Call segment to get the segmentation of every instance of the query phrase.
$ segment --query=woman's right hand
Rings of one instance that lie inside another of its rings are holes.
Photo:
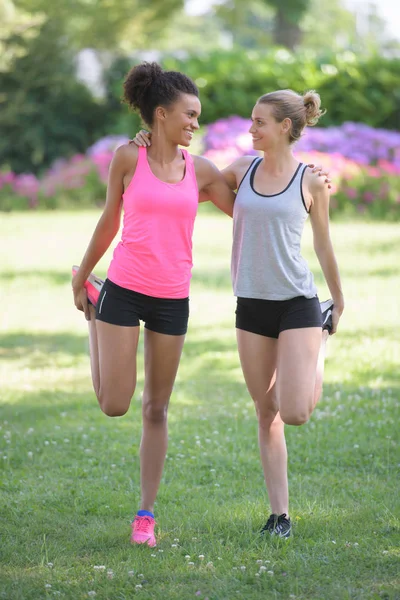
[[[135,136],[129,143],[133,143],[139,147],[149,147],[151,144],[151,133],[146,130],[142,129]]]
[[[84,312],[86,320],[90,322],[90,315],[89,304],[86,290],[83,286],[77,287],[73,285],[72,288],[73,290],[74,302],[77,309]]]

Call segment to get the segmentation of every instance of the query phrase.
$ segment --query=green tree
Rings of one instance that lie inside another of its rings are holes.
[[[216,14],[225,21],[233,32],[243,31],[251,25],[264,33],[264,45],[272,35],[272,40],[275,45],[282,45],[292,50],[298,46],[301,40],[301,21],[307,10],[310,0],[229,0],[216,8]],[[253,21],[249,15],[254,15]]]
[[[59,22],[55,23],[51,19],[41,26],[35,36],[15,35],[8,39],[7,46],[14,55],[8,70],[0,73],[0,160],[0,165],[6,165],[16,172],[33,172],[38,173],[58,158],[85,151],[104,131],[106,117],[104,108],[95,101],[85,86],[76,81],[73,55],[67,38],[60,29]]]
[[[15,6],[22,11],[35,15],[41,15],[47,19],[60,21],[63,25],[65,33],[76,49],[87,47],[113,51],[119,48],[142,48],[150,36],[162,35],[164,25],[176,11],[183,8],[184,0],[118,0],[65,0],[58,2],[51,0],[13,0]]]

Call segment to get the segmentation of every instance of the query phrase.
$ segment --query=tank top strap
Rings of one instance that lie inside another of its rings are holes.
[[[262,160],[262,157],[255,157],[251,162],[247,169],[240,183],[239,184],[237,191],[238,192],[242,184],[247,180],[250,182],[251,177],[254,171],[259,164]]]
[[[147,167],[147,169],[150,169],[147,158],[147,148],[143,146],[139,146],[138,151],[138,157],[136,170],[141,171]]]
[[[195,167],[193,158],[191,154],[187,150],[182,148],[181,150],[184,158],[185,159],[186,169],[187,170],[185,179],[189,182],[189,186],[194,189],[197,194],[198,192],[198,186]]]
[[[191,155],[187,150],[182,148],[181,151],[185,160],[186,166],[186,170],[187,168],[191,177],[196,177],[194,163],[193,159]]]

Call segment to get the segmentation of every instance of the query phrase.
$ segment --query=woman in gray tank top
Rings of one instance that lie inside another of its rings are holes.
[[[263,158],[241,157],[222,172],[229,187],[237,192],[233,213],[234,224],[231,271],[234,292],[237,297],[236,324],[238,349],[244,377],[250,394],[254,401],[259,424],[259,440],[261,460],[272,512],[261,531],[289,538],[291,531],[288,503],[287,453],[283,424],[301,425],[308,420],[321,394],[326,342],[329,335],[335,333],[344,304],[339,275],[329,233],[329,181],[297,161],[292,154],[293,143],[299,138],[306,125],[315,125],[322,113],[318,94],[310,91],[302,97],[288,89],[263,95],[253,109],[251,130],[254,149],[264,153]],[[310,215],[314,238],[314,247],[333,299],[320,305],[312,274],[300,251],[301,238],[305,221]],[[137,145],[150,145],[150,138],[143,130],[134,140]],[[199,201],[208,200],[207,193],[201,193]]]
[[[288,501],[287,455],[283,424],[301,425],[307,422],[321,394],[326,342],[329,335],[335,333],[344,305],[339,273],[329,233],[329,190],[323,179],[297,161],[292,152],[293,144],[300,137],[305,125],[315,125],[321,115],[319,95],[312,91],[301,96],[290,90],[268,93],[259,99],[253,110],[251,131],[254,149],[264,153],[263,158],[242,157],[222,171],[231,189],[237,190],[233,217],[234,221],[231,271],[234,292],[237,297],[236,323],[238,348],[242,369],[249,393],[254,400],[259,424],[259,440],[261,460],[272,512],[261,532],[287,537],[291,534]],[[301,254],[300,245],[304,224],[310,215],[315,251],[332,297],[320,307],[312,274]]]

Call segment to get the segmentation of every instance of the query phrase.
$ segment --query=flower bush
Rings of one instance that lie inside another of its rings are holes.
[[[0,210],[5,211],[33,208],[53,209],[58,208],[86,208],[103,203],[105,199],[108,170],[115,149],[120,145],[126,142],[128,138],[117,136],[110,136],[100,140],[87,150],[86,154],[77,154],[68,159],[58,159],[40,180],[33,174],[16,175],[12,172],[0,173]]]
[[[331,216],[360,214],[381,219],[400,219],[400,134],[352,123],[345,123],[341,127],[321,128],[309,128],[295,147],[296,156],[304,162],[323,165],[330,173],[333,183],[333,192],[331,200]],[[121,136],[111,136],[101,139],[88,149],[85,154],[77,154],[68,160],[60,159],[39,179],[33,174],[16,175],[11,172],[0,173],[0,210],[5,211],[38,208],[86,208],[104,203],[108,170],[115,149],[120,145],[127,142],[128,138]],[[258,154],[252,149],[251,137],[248,132],[250,121],[233,115],[227,119],[219,120],[209,126],[203,139],[204,155],[222,169],[240,156]]]

